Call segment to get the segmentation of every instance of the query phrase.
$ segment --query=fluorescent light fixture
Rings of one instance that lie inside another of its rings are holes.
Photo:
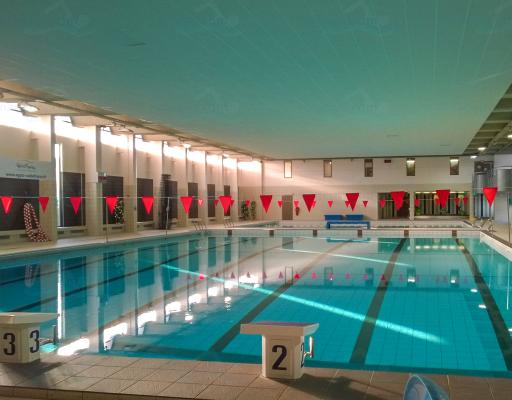
[[[223,157],[226,158],[230,158],[230,155],[227,153],[223,153]]]
[[[480,146],[482,147],[478,147],[478,151],[480,151],[481,152],[486,150],[486,147],[484,146]]]
[[[187,143],[183,143],[182,146],[186,149],[187,149],[191,148],[191,144]]]
[[[408,159],[405,161],[409,164],[413,164],[415,163],[415,159],[413,157],[412,159]]]
[[[32,113],[36,112],[40,109],[39,108],[31,104],[27,103],[20,103],[19,102],[18,107],[24,111]]]
[[[512,139],[512,133],[511,133],[507,135],[508,140],[509,139]]]

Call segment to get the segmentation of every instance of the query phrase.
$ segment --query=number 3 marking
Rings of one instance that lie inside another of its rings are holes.
[[[14,355],[16,351],[15,342],[15,335],[12,333],[5,333],[3,337],[4,340],[8,340],[9,341],[8,343],[10,346],[10,348],[4,348],[3,351],[5,355]]]
[[[281,367],[280,365],[285,358],[287,354],[287,350],[285,346],[281,345],[274,345],[272,348],[272,352],[276,353],[279,349],[281,350],[281,354],[279,356],[272,366],[272,369],[277,370],[287,370],[287,368],[285,367]]]
[[[30,353],[36,353],[38,352],[40,347],[39,338],[40,334],[39,330],[35,330],[31,332],[30,333],[29,337],[34,340],[34,346],[31,346],[29,350],[30,350]]]

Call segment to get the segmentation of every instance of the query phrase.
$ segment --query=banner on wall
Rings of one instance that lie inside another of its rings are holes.
[[[0,177],[7,178],[41,180],[54,179],[56,175],[51,173],[51,163],[44,161],[22,160],[15,160],[3,157],[0,157]]]

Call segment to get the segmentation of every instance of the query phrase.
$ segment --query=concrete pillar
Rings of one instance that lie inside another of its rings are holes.
[[[130,147],[131,156],[128,163],[128,171],[129,171],[126,182],[124,182],[124,203],[125,207],[124,216],[125,232],[133,233],[137,231],[137,162],[137,155],[135,135],[134,133],[131,138],[131,149]]]
[[[57,207],[56,194],[56,168],[55,146],[57,142],[55,130],[55,121],[54,116],[48,116],[48,121],[50,133],[50,150],[51,178],[46,181],[40,181],[40,196],[49,196],[51,200],[48,205],[45,213],[41,214],[41,221],[43,229],[47,234],[51,241],[55,241],[58,239],[57,222],[57,214],[59,211]]]
[[[86,197],[85,201],[86,205],[86,223],[88,235],[95,236],[103,235],[102,207],[103,199],[102,183],[98,182],[98,173],[102,172],[102,155],[101,132],[101,126],[95,126],[90,128],[90,134],[95,136],[94,144],[86,144],[84,161],[85,165],[85,189]]]
[[[416,192],[413,191],[409,192],[409,218],[412,222],[415,218],[415,206],[414,201],[415,197],[415,193]]]

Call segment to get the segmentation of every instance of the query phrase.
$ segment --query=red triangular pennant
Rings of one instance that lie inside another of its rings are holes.
[[[249,200],[245,200],[245,204],[248,208],[250,205],[251,201]]]
[[[415,207],[419,207],[420,205],[420,200],[419,198],[415,198],[414,202],[415,206]]]
[[[403,206],[403,202],[405,194],[405,191],[397,191],[395,192],[391,192],[390,194],[392,198],[395,205],[396,210],[398,210]]]
[[[368,200],[363,200],[362,202],[364,207],[366,208],[368,204]]]
[[[440,201],[439,197],[435,197],[434,200],[436,205],[440,205]]]
[[[333,200],[328,200],[327,203],[328,203],[328,207],[331,208],[332,208],[333,202]]]
[[[38,200],[43,212],[45,212],[49,201],[49,197],[45,196],[40,196],[39,195]]]
[[[106,203],[110,214],[113,214],[118,200],[118,197],[116,196],[105,196]]]
[[[297,280],[301,278],[299,277],[301,277],[299,273],[297,273],[294,275],[294,279]]]
[[[350,206],[350,202],[347,200],[345,200],[345,204],[347,208]]]
[[[312,208],[316,207],[317,202],[316,201],[315,199],[312,204]]]
[[[313,279],[317,279],[317,273],[316,272],[312,272],[311,277]]]
[[[379,202],[380,207],[383,208],[384,208],[386,204],[386,200],[384,199],[380,199]]]
[[[489,204],[489,206],[492,206],[493,203],[497,192],[497,188],[495,187],[485,187],[484,189],[483,187],[483,192]]]
[[[280,208],[282,207],[283,201],[282,200],[278,200],[277,203]]]
[[[299,200],[295,200],[293,201],[294,205],[295,208],[299,207]]]
[[[150,214],[154,203],[154,197],[152,196],[142,196],[142,202],[147,214]]]
[[[455,197],[455,204],[458,206],[460,202],[460,198],[459,197]]]
[[[70,197],[69,199],[71,203],[75,214],[77,214],[81,204],[82,198],[78,196],[72,196],[74,197]]]
[[[264,211],[267,213],[271,203],[272,199],[272,195],[260,195],[260,198]]]
[[[465,197],[464,195],[463,200],[464,205],[467,205],[468,201],[468,197],[466,195]]]
[[[346,193],[346,196],[350,206],[352,210],[354,210],[356,206],[358,197],[359,197],[359,193],[357,192],[353,193]]]
[[[12,204],[12,200],[13,200],[12,196],[1,196],[1,199],[3,207],[5,214],[9,214]]]
[[[225,216],[227,214],[232,204],[232,197],[229,195],[225,195],[223,196],[219,196],[219,199],[223,208]]]
[[[233,199],[231,199],[230,205],[233,206],[235,202],[235,200]]]
[[[219,200],[217,199],[214,200],[214,205],[217,206],[219,202]]]
[[[308,210],[309,211],[311,211],[312,206],[316,196],[315,194],[304,194],[303,197],[305,203]]]
[[[188,215],[192,204],[193,198],[192,196],[181,196],[180,199],[181,202],[185,212]]]
[[[198,200],[198,205],[201,206],[203,205],[204,200],[202,198],[198,198],[197,202]]]
[[[442,208],[446,207],[448,200],[450,192],[450,190],[448,189],[443,189],[441,190],[436,190],[436,193],[439,199],[439,203]]]

